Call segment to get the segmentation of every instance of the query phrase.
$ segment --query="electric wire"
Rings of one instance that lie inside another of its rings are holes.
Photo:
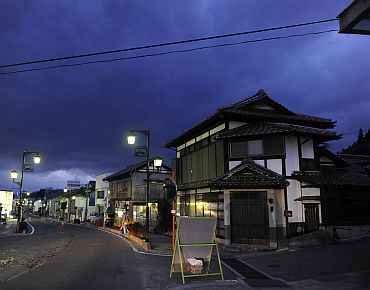
[[[128,48],[98,52],[83,54],[53,58],[32,61],[28,61],[17,63],[10,64],[0,65],[0,69],[18,66],[22,66],[26,65],[57,61],[71,59],[81,58],[94,56],[125,52],[130,51],[152,48],[188,43],[218,39],[238,36],[278,30],[293,28],[324,23],[329,22],[338,21],[334,18],[332,19],[328,19],[297,24],[266,28],[264,29],[260,29],[220,35],[205,37],[183,40],[178,41],[161,43]]]
[[[230,43],[225,43],[221,44],[204,46],[193,48],[178,50],[174,50],[162,52],[146,54],[124,57],[108,59],[103,60],[89,61],[77,63],[69,64],[64,64],[51,66],[38,68],[34,68],[19,70],[12,71],[0,73],[0,75],[6,75],[13,74],[30,72],[35,71],[40,71],[53,69],[79,66],[91,64],[106,63],[134,59],[138,59],[143,58],[160,56],[178,53],[184,53],[214,48],[227,47],[245,44],[252,43],[267,41],[284,39],[300,37],[312,35],[316,35],[333,32],[337,32],[337,30],[331,29],[333,30],[328,30],[313,32],[283,36],[272,37],[268,38],[256,39]]]

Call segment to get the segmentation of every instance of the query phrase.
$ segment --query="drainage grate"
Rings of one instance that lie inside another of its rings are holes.
[[[270,277],[258,271],[244,263],[236,259],[223,259],[222,261],[226,263],[227,265],[231,267],[245,278],[245,282],[250,286],[255,287],[278,287],[291,288],[290,286],[283,282],[279,280],[270,278]]]

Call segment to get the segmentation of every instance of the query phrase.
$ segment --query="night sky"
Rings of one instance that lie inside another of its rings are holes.
[[[35,190],[45,187],[61,188],[66,186],[67,179],[79,179],[83,184],[103,172],[114,172],[143,159],[134,156],[134,149],[126,143],[125,137],[131,129],[151,129],[152,155],[162,155],[169,166],[175,152],[163,148],[163,144],[216,111],[217,107],[230,104],[252,95],[262,88],[273,98],[295,112],[329,118],[337,121],[336,131],[344,136],[342,140],[333,143],[332,150],[337,151],[356,140],[358,128],[368,129],[370,122],[370,48],[370,37],[363,35],[343,35],[333,32],[320,35],[271,41],[155,57],[7,75],[0,75],[0,189],[16,188],[8,174],[12,169],[21,170],[21,154],[22,150],[39,151],[43,161],[33,172],[25,175],[24,190]],[[0,65],[12,63],[130,47],[314,21],[334,18],[352,1],[238,1],[234,0],[140,1],[98,0],[20,1],[2,0],[0,4]],[[89,58],[77,61],[98,60],[238,41],[339,28],[338,21],[324,24],[204,42]],[[145,144],[145,135],[137,135],[141,145]],[[61,64],[77,62],[76,60],[57,63]]]

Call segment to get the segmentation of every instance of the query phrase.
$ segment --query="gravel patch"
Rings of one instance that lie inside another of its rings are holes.
[[[47,248],[40,247],[27,249],[11,249],[3,250],[0,254],[0,282],[8,281],[17,277],[27,272],[33,268],[38,267],[46,263],[46,262],[59,254],[69,246],[72,242],[74,236],[68,236],[61,240],[55,241]]]

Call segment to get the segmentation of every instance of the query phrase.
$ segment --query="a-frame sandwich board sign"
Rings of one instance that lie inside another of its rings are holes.
[[[172,277],[173,272],[181,272],[182,282],[185,285],[185,278],[204,276],[221,276],[222,281],[224,278],[222,268],[215,232],[217,222],[216,218],[200,217],[179,217],[177,229],[176,233],[175,248],[174,247],[170,273],[170,280]],[[206,267],[204,267],[201,273],[190,274],[186,268],[187,258],[197,258],[202,259],[205,263]],[[214,249],[216,250],[219,272],[211,273],[210,270],[210,266],[212,258],[212,254]]]

